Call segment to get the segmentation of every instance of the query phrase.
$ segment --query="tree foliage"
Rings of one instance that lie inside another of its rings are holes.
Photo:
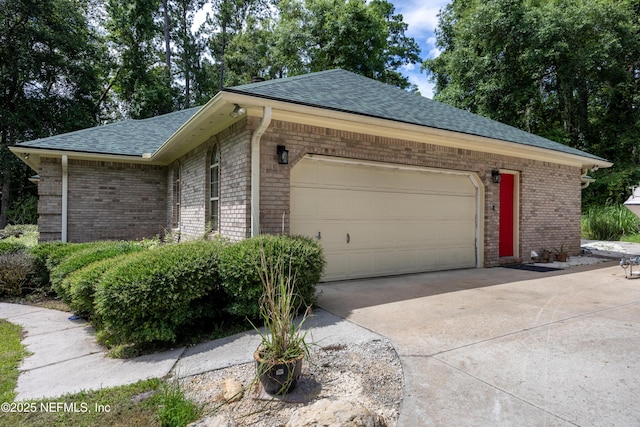
[[[583,193],[586,204],[618,201],[625,197],[627,185],[632,184],[621,177],[640,178],[637,172],[629,173],[628,169],[640,171],[637,135],[640,128],[640,37],[639,8],[635,1],[577,0],[543,0],[533,1],[503,0],[454,0],[440,13],[437,40],[442,53],[439,57],[425,61],[423,65],[436,83],[435,98],[448,103],[601,156],[615,163],[613,170],[597,172],[598,182]]]
[[[410,87],[408,79],[399,72],[401,66],[420,62],[420,50],[414,39],[406,36],[407,25],[400,14],[396,14],[393,4],[385,0],[375,0],[368,2],[361,0],[284,0],[280,2],[280,18],[273,32],[273,46],[269,71],[271,77],[300,74],[334,68],[341,68],[406,89]]]
[[[90,27],[86,18],[89,6],[88,1],[62,0],[0,0],[0,88],[0,157],[2,193],[2,203],[0,207],[0,229],[7,224],[9,211],[18,208],[12,205],[35,191],[34,187],[26,179],[33,173],[7,149],[18,142],[96,125],[100,107],[101,78],[105,49],[97,33]]]
[[[9,211],[16,218],[34,218],[15,203],[32,207],[36,189],[27,179],[33,173],[7,149],[15,143],[89,127],[124,118],[141,119],[205,103],[223,87],[247,83],[255,76],[277,78],[326,69],[341,67],[404,88],[410,88],[408,80],[399,71],[401,66],[419,62],[419,50],[415,41],[405,35],[407,26],[388,0],[184,0],[0,0],[0,63],[2,67],[0,99],[0,154],[2,203],[0,207],[0,228],[7,224]],[[207,11],[206,23],[194,29],[196,14]]]

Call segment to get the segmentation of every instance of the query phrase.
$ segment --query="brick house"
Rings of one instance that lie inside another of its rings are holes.
[[[139,239],[174,230],[185,240],[216,232],[234,241],[261,233],[304,234],[319,239],[328,261],[326,280],[460,268],[495,266],[507,261],[530,260],[531,252],[565,246],[573,255],[580,251],[581,188],[589,184],[588,170],[612,165],[602,158],[340,69],[228,88],[218,93],[206,105],[144,120],[129,120],[18,144],[11,150],[39,174],[39,228],[41,241],[59,240],[76,242],[109,239]]]

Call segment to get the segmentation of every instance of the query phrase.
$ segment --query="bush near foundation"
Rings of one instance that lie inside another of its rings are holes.
[[[180,337],[188,336],[205,323],[211,323],[222,314],[227,301],[220,285],[218,270],[220,254],[224,248],[224,242],[195,241],[161,246],[153,250],[127,254],[103,274],[95,293],[95,315],[99,330],[98,339],[108,346],[134,344],[173,343]]]
[[[48,292],[52,291],[52,285],[50,281],[50,271],[54,268],[68,256],[75,252],[90,247],[96,243],[81,243],[45,242],[33,247],[29,249],[29,254],[34,258],[34,284]]]
[[[301,236],[264,235],[244,240],[227,247],[223,253],[220,264],[220,273],[222,280],[222,285],[229,297],[230,303],[225,310],[230,314],[255,321],[260,318],[260,306],[259,301],[263,291],[263,287],[260,277],[260,254],[263,249],[268,264],[273,262],[279,256],[283,257],[284,264],[287,268],[291,265],[291,271],[296,288],[296,298],[295,305],[302,308],[316,304],[316,284],[320,281],[325,262],[321,247],[315,240]]]
[[[6,254],[24,253],[27,249],[26,245],[18,242],[5,240],[0,240],[0,256]]]
[[[81,272],[85,267],[102,260],[133,252],[143,251],[147,248],[142,242],[122,241],[105,241],[103,242],[97,242],[67,255],[56,265],[50,270],[50,280],[54,290],[71,309],[75,311],[72,301],[71,291],[70,287],[73,281],[64,281],[70,274]],[[84,293],[81,298],[88,297],[92,297],[93,291],[85,287]],[[83,301],[82,303],[83,307],[87,301]]]
[[[33,272],[33,259],[27,254],[23,252],[11,252],[0,254],[0,296],[18,297],[23,295],[29,290],[33,290],[32,280]]]

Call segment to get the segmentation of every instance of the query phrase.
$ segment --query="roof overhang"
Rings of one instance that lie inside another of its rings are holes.
[[[467,150],[573,166],[588,169],[607,168],[613,166],[609,161],[506,141],[375,117],[272,99],[230,91],[222,90],[199,110],[153,153],[146,153],[141,156],[116,155],[42,149],[19,146],[10,147],[11,151],[37,172],[40,157],[59,158],[66,154],[70,159],[79,159],[162,165],[167,165],[179,158],[245,117],[235,117],[230,116],[236,104],[247,109],[246,116],[261,118],[265,107],[271,107],[273,120],[282,121],[409,141]]]

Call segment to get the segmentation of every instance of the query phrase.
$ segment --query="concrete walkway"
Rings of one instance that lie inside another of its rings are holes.
[[[170,374],[180,378],[253,361],[253,353],[260,341],[260,337],[252,331],[186,348],[182,347],[126,360],[109,358],[95,340],[95,333],[92,327],[82,320],[70,320],[70,313],[24,305],[0,303],[0,318],[23,326],[26,336],[23,342],[32,354],[25,359],[21,365],[16,391],[18,400],[59,397],[65,394],[129,384],[148,378],[162,378]],[[322,310],[316,310],[306,323],[311,330],[309,338],[324,345],[364,342],[380,336]]]
[[[565,271],[543,273],[502,268],[466,270],[325,284],[321,286],[321,306],[341,317],[389,338],[400,356],[405,374],[405,394],[400,416],[400,426],[639,426],[640,421],[640,280],[627,280],[617,260],[603,265],[575,267]]]

